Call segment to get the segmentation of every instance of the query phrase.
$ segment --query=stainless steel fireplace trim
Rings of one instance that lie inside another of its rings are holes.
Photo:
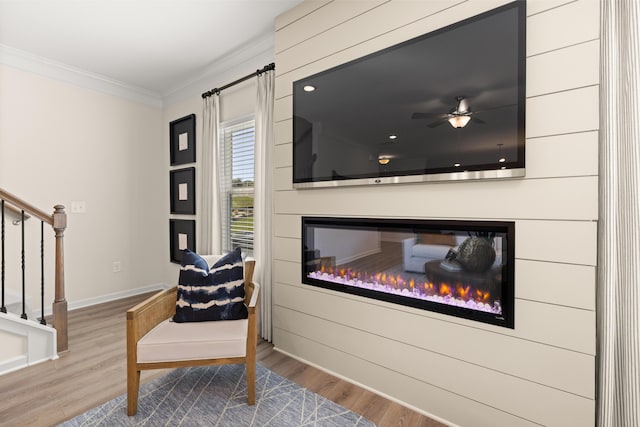
[[[370,178],[340,180],[309,182],[293,183],[293,188],[298,189],[320,188],[350,186],[388,184],[395,184],[429,182],[463,181],[472,180],[499,179],[521,178],[525,176],[525,168],[518,168],[516,169],[473,171],[422,175]]]

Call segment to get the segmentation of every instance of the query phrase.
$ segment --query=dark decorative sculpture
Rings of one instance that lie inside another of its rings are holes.
[[[476,273],[481,273],[487,271],[495,261],[496,255],[493,245],[493,236],[489,234],[485,235],[480,235],[469,237],[460,245],[454,259],[462,266],[465,271]]]

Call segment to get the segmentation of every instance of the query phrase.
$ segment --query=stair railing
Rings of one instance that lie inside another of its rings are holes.
[[[63,205],[55,205],[53,214],[48,214],[0,188],[0,208],[2,212],[1,245],[1,293],[0,310],[6,313],[5,300],[5,209],[20,214],[20,219],[13,223],[21,222],[22,231],[22,250],[21,254],[22,274],[22,313],[21,317],[26,318],[25,307],[25,286],[24,273],[25,267],[24,244],[24,221],[30,215],[41,220],[41,324],[44,323],[44,223],[50,225],[55,233],[55,294],[52,306],[53,324],[57,334],[57,353],[68,351],[67,308],[67,302],[65,298],[64,271],[64,232],[67,226],[67,218]]]

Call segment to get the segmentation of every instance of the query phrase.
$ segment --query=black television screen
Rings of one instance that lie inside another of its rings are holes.
[[[297,81],[293,82],[293,183],[296,188],[342,185],[469,179],[524,177],[525,159],[525,122],[526,2],[517,1]]]

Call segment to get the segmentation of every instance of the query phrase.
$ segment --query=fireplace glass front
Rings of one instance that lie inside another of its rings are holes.
[[[506,327],[514,328],[514,252],[515,228],[513,222],[477,221],[444,221],[395,219],[302,217],[302,282],[306,284]]]

